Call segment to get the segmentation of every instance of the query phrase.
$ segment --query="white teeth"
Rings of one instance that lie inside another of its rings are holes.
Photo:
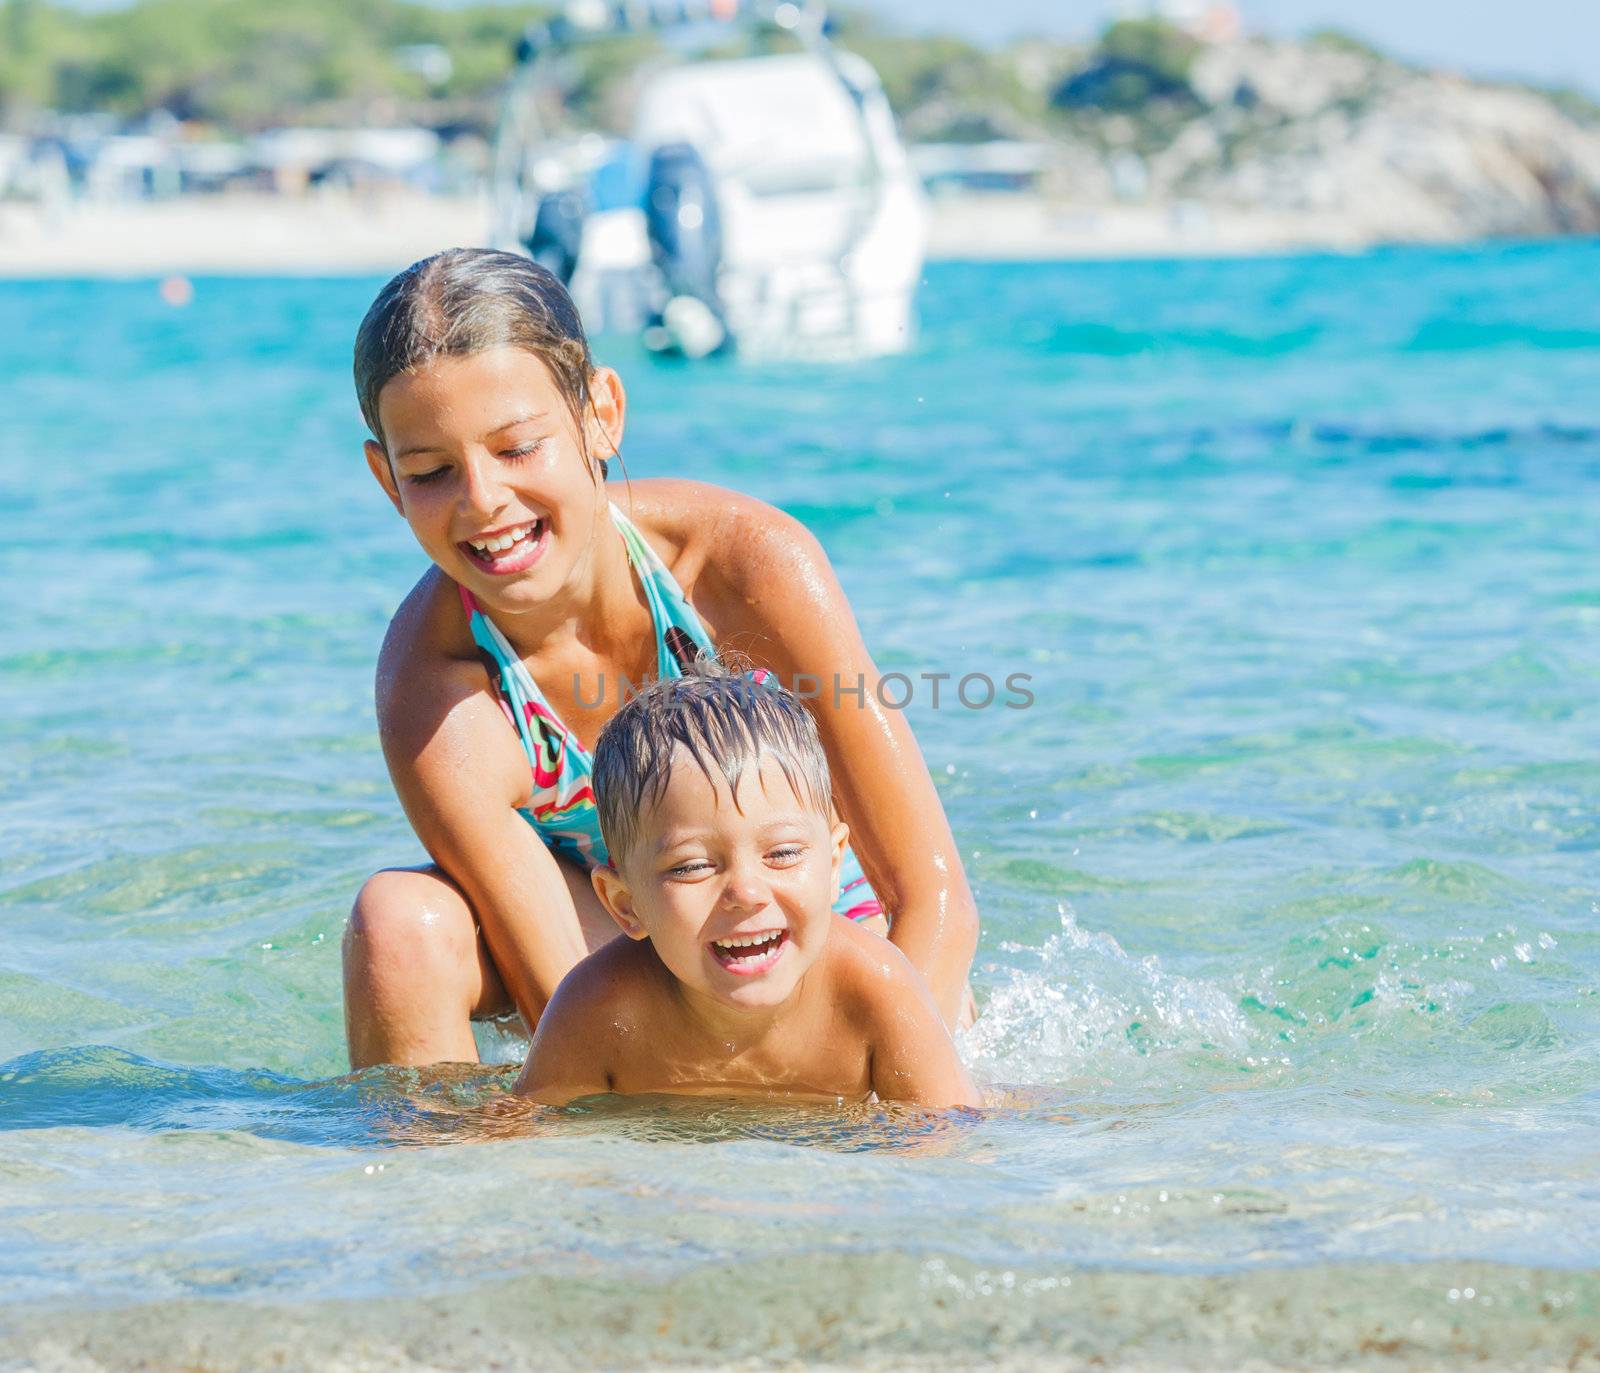
[[[528,538],[538,527],[537,520],[534,524],[487,539],[468,541],[471,547],[480,554],[487,554],[503,552]]]
[[[776,931],[767,933],[715,941],[719,949],[727,950],[744,948],[767,943],[776,937]]]

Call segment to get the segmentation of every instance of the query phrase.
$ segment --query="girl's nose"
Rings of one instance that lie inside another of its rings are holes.
[[[469,454],[462,466],[462,505],[477,518],[488,518],[504,506],[504,491],[497,465],[490,455]]]

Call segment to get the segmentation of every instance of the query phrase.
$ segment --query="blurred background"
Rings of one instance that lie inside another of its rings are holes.
[[[1213,252],[1594,233],[1600,226],[1600,16],[1592,7],[1558,4],[1334,3],[1330,0],[1122,0],[862,0],[827,16],[834,46],[865,58],[880,78],[917,176],[932,197],[926,244],[933,257],[1042,257]],[[0,6],[0,273],[386,270],[446,243],[482,242],[489,234],[496,134],[519,39],[554,9],[512,4],[210,0],[5,0]],[[608,138],[629,132],[641,89],[666,56],[669,40],[645,27],[571,54],[560,76],[565,111]],[[690,58],[718,55],[726,40],[701,34]]]
[[[0,1346],[38,1369],[447,1369],[654,1366],[1300,1368],[1593,1367],[1600,1316],[1600,808],[1600,387],[1600,9],[1589,3],[1300,0],[1112,5],[1062,0],[882,0],[830,13],[790,0],[581,0],[564,8],[295,0],[0,1],[0,583],[11,591],[0,651]],[[354,330],[388,273],[438,247],[492,241],[532,253],[566,278],[628,392],[627,475],[696,478],[754,494],[803,520],[823,544],[884,672],[1031,674],[1030,709],[907,706],[983,915],[973,982],[983,1015],[961,1045],[993,1108],[948,1137],[879,1113],[608,1107],[561,1118],[534,1139],[492,1138],[506,1066],[345,1075],[339,941],[353,895],[374,868],[424,859],[387,776],[372,714],[373,667],[391,614],[428,564],[367,473],[349,368]]]

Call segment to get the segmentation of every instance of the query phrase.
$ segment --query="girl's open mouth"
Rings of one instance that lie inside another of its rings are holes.
[[[709,946],[713,956],[722,968],[737,975],[751,975],[765,972],[777,962],[790,939],[786,930],[776,930],[712,941]]]
[[[476,539],[461,541],[458,545],[475,565],[491,575],[502,576],[522,571],[537,561],[548,541],[548,523],[543,517],[522,525],[510,527]]]

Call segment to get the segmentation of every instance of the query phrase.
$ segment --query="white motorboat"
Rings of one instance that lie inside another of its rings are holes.
[[[567,282],[591,332],[638,331],[651,349],[700,356],[732,347],[759,357],[861,357],[900,351],[910,343],[926,238],[926,206],[876,73],[864,59],[832,46],[820,5],[784,0],[636,0],[632,3],[573,0],[561,16],[526,33],[506,98],[495,154],[495,243],[531,254]],[[620,133],[607,134],[573,119],[569,94],[586,46],[645,31],[670,44],[635,72],[630,120]],[[769,50],[746,56],[720,55],[733,35]]]

